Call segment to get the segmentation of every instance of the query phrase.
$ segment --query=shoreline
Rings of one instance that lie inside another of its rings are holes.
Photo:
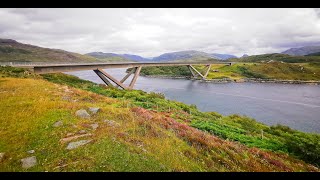
[[[182,79],[195,80],[199,80],[200,82],[213,83],[244,83],[248,82],[253,83],[271,83],[290,84],[301,84],[316,85],[320,85],[320,81],[316,81],[308,80],[310,81],[300,80],[292,80],[274,79],[269,79],[251,78],[245,78],[237,80],[233,80],[229,78],[217,79],[210,79],[206,80],[200,79],[196,79],[184,76],[176,76],[158,75],[142,75],[140,76],[153,78],[172,79]]]

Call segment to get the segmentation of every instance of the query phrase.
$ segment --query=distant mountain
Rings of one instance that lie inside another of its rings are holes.
[[[125,54],[121,55],[125,58],[136,61],[145,61],[149,59],[136,55],[128,54],[127,54]]]
[[[136,55],[130,54],[120,54],[112,53],[97,52],[93,52],[85,54],[99,59],[113,58],[117,58],[122,59],[128,61],[148,61],[149,59]]]
[[[157,57],[152,58],[153,61],[167,61],[184,60],[191,60],[189,59],[198,60],[215,59],[220,59],[219,57],[203,52],[199,51],[191,50],[189,51],[181,51],[175,52],[165,53]]]
[[[217,60],[224,59],[217,56],[203,52],[199,51],[192,50],[188,51],[183,51],[175,52],[165,53],[159,56],[151,58],[147,58],[136,55],[130,54],[117,54],[113,53],[95,52],[85,54],[99,59],[111,58],[112,57],[121,58],[124,60],[135,61],[142,62],[146,62],[154,61],[152,62],[170,61],[184,61],[182,60],[189,61],[195,61],[213,59],[219,59]]]
[[[238,57],[233,55],[227,54],[223,54],[213,53],[210,55],[212,55],[221,59],[222,60],[226,60],[232,58],[236,58]]]
[[[315,52],[317,53],[312,53],[305,56],[320,56],[320,52]]]
[[[292,48],[282,52],[280,53],[285,54],[298,56],[302,56],[314,53],[320,52],[320,46],[303,46],[305,47],[296,48]]]
[[[249,55],[245,54],[242,56],[240,57],[242,58],[249,57]]]
[[[11,39],[0,39],[0,62],[41,62],[64,63],[72,63],[83,62],[87,63],[92,62],[102,62],[97,59],[89,56],[88,56],[62,50],[56,49],[45,48],[27,44],[24,44]]]

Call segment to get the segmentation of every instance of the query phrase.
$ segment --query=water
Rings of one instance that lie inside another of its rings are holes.
[[[285,84],[261,83],[234,83],[218,84],[201,82],[193,80],[177,79],[172,79],[150,78],[140,76],[137,81],[134,88],[143,90],[149,92],[151,91],[164,93],[168,99],[180,101],[189,104],[195,104],[201,111],[215,111],[224,115],[237,114],[246,115],[266,124],[271,125],[279,124],[286,125],[294,129],[309,132],[320,133],[320,86],[312,85]],[[84,79],[99,83],[103,83],[97,75],[92,71],[80,71],[68,73]],[[106,71],[118,79],[121,79],[125,74],[125,69],[107,69]],[[125,84],[129,83],[131,79],[130,77]]]

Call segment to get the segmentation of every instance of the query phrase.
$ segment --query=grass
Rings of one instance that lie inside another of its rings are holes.
[[[0,47],[0,62],[43,62],[52,63],[50,62],[59,63],[73,63],[84,62],[88,63],[93,62],[103,62],[103,60],[99,60],[93,57],[76,53],[66,51],[57,49],[44,48],[36,46],[25,44],[20,43],[15,41],[7,42],[6,40],[0,39],[1,44]]]
[[[143,67],[141,70],[140,74],[143,75],[159,75],[176,76],[184,76],[189,77],[192,75],[187,66],[160,66],[158,67]],[[130,71],[132,69],[130,68],[126,71]]]
[[[301,153],[316,158],[319,146],[318,135],[304,133],[281,127],[269,132],[272,128],[245,117],[237,116],[223,116],[215,112],[207,113],[198,111],[195,106],[168,100],[161,94],[133,90],[127,91],[104,87],[69,75],[59,74],[49,74],[38,76],[26,73],[20,69],[1,67],[0,92],[0,152],[6,153],[0,164],[0,171],[319,171],[319,169],[298,159],[309,160],[290,151],[284,140],[288,140],[287,136],[298,138],[297,145],[291,143],[291,147],[299,147],[306,151]],[[60,139],[66,137],[68,133],[77,133],[81,130],[85,130],[93,136],[79,139],[93,139],[91,143],[73,150],[66,150],[67,143],[61,143]],[[26,170],[21,168],[20,159],[31,156],[27,151],[32,149],[36,151],[33,155],[37,157],[38,165]],[[86,109],[90,107],[100,107],[102,111],[88,119],[78,118],[74,113],[80,109]],[[113,120],[121,126],[108,126],[103,120]],[[88,126],[93,123],[98,123],[99,127],[95,132]],[[63,121],[63,127],[53,127],[54,123],[59,120]],[[264,139],[259,138],[260,129],[265,130]],[[310,144],[309,148],[304,148],[304,144]],[[18,72],[13,78],[13,72]],[[317,162],[308,161],[310,163],[317,164]],[[249,139],[249,143],[242,140]],[[280,144],[274,143],[278,139]],[[262,147],[261,144],[270,144]],[[275,146],[270,146],[273,142]],[[276,145],[281,145],[279,149]]]
[[[272,54],[268,54],[254,55],[246,57],[241,58],[237,58],[227,59],[232,62],[234,61],[239,62],[258,62],[256,63],[263,62],[267,62],[271,60],[281,62],[281,61],[287,63],[305,63],[320,62],[320,57],[316,54],[309,56],[293,56],[285,54],[274,53]]]
[[[261,63],[256,63],[240,62],[231,66],[227,65],[217,64],[212,64],[211,68],[208,74],[207,79],[217,79],[228,78],[233,80],[237,80],[247,78],[269,79],[290,80],[302,80],[306,81],[313,80],[320,80],[320,68],[319,63],[283,63],[279,62]],[[142,69],[142,75],[160,75],[177,76],[181,76],[190,77],[191,73],[186,66],[181,67],[146,67]],[[194,66],[200,73],[205,74],[205,66]]]

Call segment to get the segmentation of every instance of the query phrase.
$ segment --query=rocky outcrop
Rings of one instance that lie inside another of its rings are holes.
[[[62,121],[58,121],[54,123],[53,126],[54,127],[58,127],[63,125],[63,122]]]
[[[32,167],[36,165],[37,165],[37,160],[35,156],[30,156],[32,157],[26,157],[28,158],[21,159],[22,167],[22,168],[27,169]]]
[[[82,109],[77,111],[76,110],[76,115],[81,118],[89,119],[90,118],[90,114],[88,114],[88,112],[86,110]]]
[[[91,142],[93,140],[79,140],[81,141],[71,142],[70,142],[66,148],[66,149],[70,150],[75,149],[79,147],[87,144]]]
[[[95,114],[99,112],[100,110],[100,108],[98,107],[90,107],[89,110],[92,114]]]

